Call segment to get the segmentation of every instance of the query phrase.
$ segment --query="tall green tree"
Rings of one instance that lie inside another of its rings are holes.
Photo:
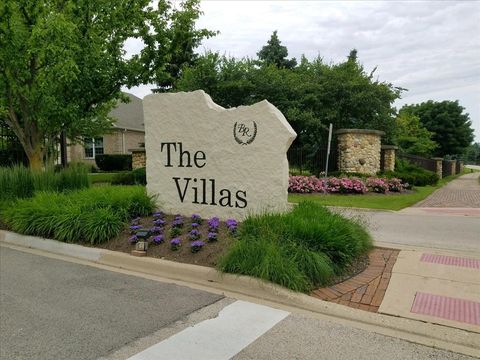
[[[295,58],[287,59],[288,53],[288,47],[282,46],[277,34],[276,29],[272,34],[266,45],[262,47],[262,49],[256,54],[261,62],[267,65],[275,65],[279,68],[284,68],[291,69],[295,67],[297,63]]]
[[[438,148],[434,152],[435,156],[455,155],[462,154],[465,150],[472,142],[474,138],[472,124],[469,117],[469,114],[464,112],[464,108],[460,106],[458,101],[444,101],[438,102],[430,100],[420,104],[406,105],[402,107],[401,112],[408,113],[417,116],[424,127],[435,135],[431,138],[438,144]]]
[[[467,163],[479,165],[480,163],[480,143],[478,142],[472,144],[466,148],[465,155],[465,159]]]
[[[421,123],[419,117],[404,111],[400,111],[396,119],[396,125],[395,140],[400,149],[405,152],[411,154],[423,156],[431,156],[433,152],[439,145],[431,139],[435,134],[426,129]]]
[[[192,0],[183,3],[176,10],[169,1],[160,0],[154,8],[149,0],[104,0],[100,1],[82,0],[5,0],[0,3],[0,111],[24,148],[32,168],[42,168],[45,152],[64,130],[71,140],[102,133],[111,127],[112,120],[106,116],[117,101],[122,98],[121,86],[132,86],[157,80],[162,77],[168,78],[172,71],[168,66],[176,61],[179,33],[197,43],[207,33],[202,30],[197,31],[183,25],[198,16],[198,1]],[[146,46],[139,53],[127,58],[124,47],[127,39],[140,38]]]

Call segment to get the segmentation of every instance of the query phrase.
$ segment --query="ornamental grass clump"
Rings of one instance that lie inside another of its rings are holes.
[[[118,235],[124,227],[128,220],[140,216],[148,215],[154,209],[154,200],[147,195],[145,189],[140,187],[106,187],[94,188],[72,191],[67,193],[47,192],[39,192],[29,199],[18,199],[2,210],[0,215],[9,228],[20,233],[52,238],[67,242],[86,242],[92,244],[102,243]],[[135,227],[140,225],[130,225]],[[134,233],[135,229],[131,229]]]
[[[279,284],[293,290],[307,292],[319,286],[328,284],[334,276],[342,274],[348,265],[360,256],[366,254],[372,245],[371,237],[359,223],[331,212],[327,209],[313,202],[302,202],[290,212],[283,214],[267,214],[248,217],[243,223],[238,234],[238,240],[221,260],[219,266],[221,271],[253,276]]]

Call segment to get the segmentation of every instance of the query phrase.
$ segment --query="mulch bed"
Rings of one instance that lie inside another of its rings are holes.
[[[218,236],[218,240],[213,242],[208,242],[207,238],[208,230],[208,219],[204,219],[198,229],[202,235],[200,239],[205,242],[205,246],[198,252],[192,254],[188,237],[188,233],[191,229],[192,220],[188,217],[184,217],[184,224],[181,230],[181,234],[176,237],[181,239],[182,246],[176,251],[171,250],[170,245],[171,236],[170,235],[171,225],[174,215],[165,215],[164,220],[167,222],[164,228],[165,240],[162,244],[156,245],[149,241],[147,256],[157,258],[179,262],[211,267],[215,267],[220,259],[230,247],[236,239],[228,230],[223,220],[219,227]],[[135,249],[135,245],[130,243],[129,238],[133,235],[128,227],[116,237],[103,244],[96,245],[96,247],[116,251],[128,253]],[[140,224],[147,228],[153,227],[153,217],[145,217],[140,219]]]
[[[335,285],[314,290],[310,295],[317,298],[372,312],[377,312],[384,297],[391,275],[392,270],[400,250],[381,248],[374,248],[369,254],[369,264],[366,269],[357,275]]]

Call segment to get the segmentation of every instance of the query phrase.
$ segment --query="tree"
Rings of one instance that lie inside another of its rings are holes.
[[[270,40],[267,43],[257,54],[258,58],[266,65],[275,65],[279,68],[284,68],[291,69],[295,67],[297,63],[295,58],[287,59],[288,53],[287,47],[283,46],[278,37],[276,29],[271,36]]]
[[[480,164],[480,143],[476,142],[478,143],[474,143],[468,147],[467,148],[465,152],[465,159],[467,163],[472,164],[476,164],[476,165]]]
[[[320,57],[312,61],[302,57],[300,64],[293,69],[281,68],[274,64],[258,67],[255,60],[229,58],[213,53],[208,53],[198,59],[197,65],[184,69],[181,77],[176,84],[176,91],[189,91],[202,89],[209,93],[215,102],[224,107],[247,105],[266,99],[279,108],[286,117],[298,135],[294,146],[303,147],[307,151],[313,152],[325,143],[329,122],[333,123],[335,129],[352,127],[384,130],[391,138],[395,125],[393,102],[398,98],[401,90],[388,83],[381,82],[373,79],[373,73],[367,74],[358,62],[352,60],[337,64],[325,64]]]
[[[434,154],[437,156],[453,155],[462,154],[465,150],[472,142],[474,137],[468,113],[464,113],[464,108],[460,106],[458,101],[447,101],[437,102],[430,100],[420,104],[404,105],[400,111],[417,116],[424,127],[435,135],[431,138],[439,145]]]
[[[111,127],[112,119],[108,119],[108,113],[119,99],[126,101],[121,92],[121,86],[132,86],[170,76],[167,65],[173,63],[174,56],[171,52],[178,47],[178,35],[189,31],[193,44],[206,34],[203,30],[195,31],[183,24],[198,16],[198,0],[185,1],[177,11],[168,1],[159,0],[157,8],[152,7],[149,0],[105,0],[96,2],[71,0],[55,1],[5,0],[0,3],[0,113],[4,114],[8,125],[19,139],[29,159],[30,166],[37,169],[42,167],[45,153],[64,130],[71,140],[78,140],[85,136],[91,137],[103,133]],[[141,39],[146,46],[139,53],[127,59],[124,48],[125,42],[131,38]]]
[[[166,58],[165,71],[161,68],[158,69],[153,80],[159,87],[153,91],[158,92],[167,91],[173,87],[176,80],[180,77],[182,69],[187,66],[193,66],[199,57],[195,50],[200,44],[202,40],[216,35],[218,32],[205,29],[195,29],[195,23],[201,14],[200,9],[200,0],[188,0],[183,5],[183,10],[172,14],[172,26],[167,29],[169,32],[168,36],[170,40],[166,52]]]
[[[401,110],[396,119],[396,124],[397,122],[395,137],[397,145],[399,146],[401,150],[407,153],[423,156],[430,156],[438,145],[432,138],[434,134],[426,129],[421,123],[419,117]]]

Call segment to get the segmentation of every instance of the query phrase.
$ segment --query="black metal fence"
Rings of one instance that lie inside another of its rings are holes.
[[[325,145],[325,149],[309,150],[311,151],[301,148],[290,148],[287,153],[287,156],[291,173],[296,174],[310,174],[318,176],[325,171],[327,163],[327,150]],[[337,145],[332,143],[331,150],[328,159],[328,172],[338,171],[338,160]]]
[[[442,178],[452,175],[451,166],[451,162],[447,160],[443,160],[442,163]]]
[[[397,156],[399,159],[408,161],[409,162],[427,170],[434,172],[436,171],[436,161],[434,160],[419,156],[407,154],[399,152]]]
[[[24,151],[21,145],[15,135],[11,131],[5,124],[0,123],[0,166],[9,166],[15,164],[21,164],[28,165],[28,160]]]

